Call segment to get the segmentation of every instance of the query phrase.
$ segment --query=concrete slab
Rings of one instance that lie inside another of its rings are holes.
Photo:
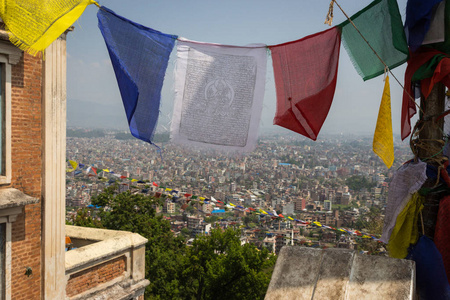
[[[281,249],[271,280],[265,299],[269,300],[276,299],[297,299],[301,300],[306,299],[312,299],[315,283],[318,277],[323,253],[321,250],[311,248],[295,247],[286,247],[286,246]]]
[[[415,262],[408,260],[385,257],[357,254],[353,263],[352,273],[347,291],[348,295],[347,299],[412,299],[415,292]]]
[[[265,299],[352,299],[413,299],[415,290],[415,265],[413,261],[403,260],[385,257],[364,255],[352,250],[338,249],[317,249],[293,246],[286,246],[281,249]]]
[[[351,251],[347,251],[343,249],[330,249],[326,251],[318,250],[323,253],[323,258],[313,297],[309,299],[328,299],[332,300],[339,299],[344,299],[345,294],[352,268],[352,264],[355,253]]]

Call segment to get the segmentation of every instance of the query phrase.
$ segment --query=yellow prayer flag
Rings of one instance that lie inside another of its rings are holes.
[[[234,207],[235,206],[237,206],[232,203],[229,203],[230,205]]]
[[[69,161],[69,162],[73,169],[76,170],[78,166],[78,163],[76,161],[70,160]]]
[[[110,172],[109,169],[103,169],[102,171],[109,173]]]
[[[412,245],[416,244],[419,238],[418,221],[420,212],[423,208],[424,197],[417,192],[415,192],[402,211],[398,214],[395,225],[390,236],[387,247],[390,256],[396,258],[404,259],[408,253],[408,248]]]
[[[135,179],[131,179],[131,182],[137,182],[139,180]]]
[[[393,132],[392,128],[391,107],[389,76],[387,76],[385,80],[385,84],[382,98],[379,111],[378,118],[373,141],[373,150],[383,161],[388,168],[392,166],[394,159]]]
[[[165,191],[172,191],[172,189],[168,188],[166,188]]]
[[[207,198],[201,197],[198,198],[202,201],[206,199]]]
[[[87,6],[91,4],[97,4],[92,0],[29,0],[25,1],[13,0],[4,0],[0,6],[0,16],[11,33],[9,38],[12,43],[21,49],[28,52],[33,55],[43,51],[76,21],[84,11]]]
[[[290,220],[294,220],[292,217],[288,216],[287,218]]]
[[[322,227],[322,224],[319,222],[313,222],[313,224],[317,226]]]

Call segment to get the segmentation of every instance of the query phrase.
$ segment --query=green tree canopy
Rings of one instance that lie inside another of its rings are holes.
[[[247,244],[241,246],[240,231],[229,229],[225,230],[219,229],[212,230],[211,235],[198,237],[194,242],[192,248],[185,245],[185,237],[181,233],[177,238],[171,231],[170,222],[155,213],[153,206],[159,203],[159,199],[139,194],[132,194],[128,191],[123,193],[117,194],[114,187],[106,190],[92,200],[92,204],[103,206],[98,213],[102,223],[93,226],[116,230],[124,230],[138,233],[149,240],[146,246],[146,278],[150,280],[150,285],[146,288],[145,299],[263,299],[269,284],[276,257],[272,255],[266,250],[259,251],[253,244]],[[84,218],[90,218],[89,214],[85,214],[80,222],[74,225],[92,224]]]

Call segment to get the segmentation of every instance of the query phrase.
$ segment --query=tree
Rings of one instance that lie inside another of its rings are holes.
[[[150,285],[146,288],[145,299],[178,299],[182,298],[179,288],[180,284],[179,280],[183,258],[186,248],[183,237],[175,237],[172,232],[169,221],[163,219],[161,215],[157,216],[156,215],[152,205],[159,204],[159,199],[157,199],[139,194],[132,194],[128,191],[120,194],[115,194],[111,188],[100,195],[93,200],[93,204],[96,205],[102,204],[109,209],[102,209],[99,214],[103,227],[110,229],[129,231],[137,233],[148,239],[146,246],[146,263],[145,267],[146,273],[146,278],[150,280]]]
[[[276,257],[271,255],[267,250],[259,251],[254,245],[248,244],[241,246],[239,230],[228,229],[224,231],[218,229],[212,230],[211,236],[202,236],[195,240],[192,247],[186,246],[183,234],[177,237],[171,232],[170,223],[160,215],[156,215],[153,207],[160,200],[139,194],[131,194],[130,191],[118,194],[111,188],[93,199],[92,204],[97,205],[104,204],[98,215],[101,219],[101,227],[116,230],[124,230],[138,233],[149,240],[146,246],[146,278],[151,281],[145,292],[145,299],[263,299],[269,284]]]
[[[192,295],[196,299],[263,299],[265,295],[271,276],[276,257],[271,255],[266,249],[259,251],[251,244],[240,245],[240,231],[229,229],[225,230],[217,229],[213,229],[210,236],[202,236],[195,240],[192,247],[188,251],[185,269],[183,273],[183,279],[186,289],[184,294]]]
[[[78,210],[77,211],[76,215],[72,217],[72,222],[69,222],[70,225],[80,226],[84,227],[103,228],[101,221],[100,221],[94,217],[92,211],[87,208],[82,208]]]

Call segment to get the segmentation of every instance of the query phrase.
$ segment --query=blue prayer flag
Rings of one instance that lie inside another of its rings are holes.
[[[174,46],[177,36],[165,34],[131,21],[116,14],[107,8],[102,6],[97,15],[99,28],[104,38],[115,73],[125,110],[131,133],[135,137],[150,143],[155,130],[159,114],[161,91],[170,54]]]

